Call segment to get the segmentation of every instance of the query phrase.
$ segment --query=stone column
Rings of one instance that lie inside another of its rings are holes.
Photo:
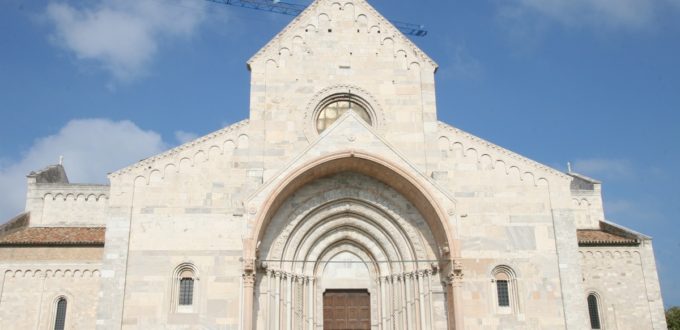
[[[315,311],[314,308],[315,302],[314,291],[315,293],[314,286],[314,278],[309,276],[308,281],[308,301],[309,301],[307,310],[308,312],[307,318],[308,324],[308,329],[310,330],[314,329],[314,315]]]
[[[388,314],[387,315],[387,329],[394,329],[394,318],[393,297],[393,293],[392,276],[385,276],[386,284],[386,292],[387,302],[386,300]]]
[[[391,317],[392,329],[400,329],[399,324],[398,301],[397,278],[394,274],[390,278],[390,309]]]
[[[429,327],[430,329],[434,327],[434,316],[433,293],[431,284],[434,273],[432,270],[427,270],[426,273],[427,275],[425,279],[426,279],[426,288],[428,297],[427,299],[428,303],[428,307]]]
[[[248,259],[244,261],[243,272],[242,276],[243,280],[243,309],[242,313],[243,317],[243,330],[253,330],[253,310],[254,288],[256,278],[255,263],[255,259]]]
[[[419,311],[420,325],[422,330],[428,329],[426,322],[426,312],[427,308],[426,304],[424,287],[423,282],[425,273],[422,271],[418,271],[417,276],[418,283],[419,301]]]
[[[286,329],[288,330],[292,330],[292,292],[293,292],[292,288],[293,284],[292,279],[293,275],[291,274],[286,274]]]
[[[281,280],[282,273],[276,270],[275,275],[275,279],[274,281],[276,285],[275,292],[275,297],[274,320],[274,325],[273,330],[277,330],[281,329],[280,325],[281,303],[282,302],[281,297],[281,284],[282,278]]]
[[[413,284],[413,274],[408,273],[404,275],[404,281],[406,308],[406,319],[407,329],[415,329],[415,313],[413,309],[414,305]]]
[[[462,304],[461,290],[463,277],[462,266],[459,261],[453,261],[453,268],[451,272],[448,276],[447,294],[448,306],[448,310],[449,330],[459,330],[463,329]]]
[[[405,275],[402,275],[398,278],[400,282],[399,284],[400,296],[399,302],[400,300],[400,319],[401,329],[408,330],[407,313],[407,304],[408,306],[405,284]]]
[[[271,290],[270,271],[267,269],[265,269],[263,277],[261,281],[261,289],[266,285],[266,295],[264,295],[266,298],[266,302],[262,302],[262,307],[264,310],[264,325],[265,329],[271,329],[271,325],[269,323],[271,318],[269,317],[271,308]]]
[[[243,325],[244,329],[249,330],[253,330],[253,315],[252,313],[253,309],[254,287],[256,278],[256,274],[253,272],[248,272],[243,274],[244,296],[244,313]]]
[[[383,276],[379,276],[380,298],[380,308],[379,310],[381,314],[380,317],[380,324],[382,325],[382,329],[387,329],[387,311],[386,306],[387,308],[386,287],[386,280]]]

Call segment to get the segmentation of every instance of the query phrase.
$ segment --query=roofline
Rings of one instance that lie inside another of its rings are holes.
[[[381,24],[385,24],[391,28],[395,32],[395,36],[400,37],[403,41],[416,50],[416,53],[422,55],[423,59],[429,62],[433,66],[435,74],[440,66],[427,54],[414,44],[412,40],[405,35],[388,20],[369,3],[365,0],[360,0],[367,6],[369,11],[376,15]],[[314,8],[318,7],[322,0],[315,0],[309,5],[303,11],[292,20],[269,41],[254,54],[246,63],[248,70],[252,72],[252,68],[251,64],[261,55],[278,39],[284,34],[288,32],[293,26],[297,22],[305,15]]]
[[[602,182],[600,181],[584,175],[571,171],[570,171],[566,173],[566,174],[579,179],[586,181],[590,183],[597,184],[602,184]]]
[[[31,248],[38,247],[93,247],[103,247],[105,246],[104,242],[96,242],[42,242],[38,243],[26,242],[0,242],[0,248],[15,247]]]
[[[652,240],[652,237],[638,232],[618,224],[606,220],[602,220],[601,219],[600,224],[601,229],[603,224],[610,226],[634,236],[639,239],[644,240]]]

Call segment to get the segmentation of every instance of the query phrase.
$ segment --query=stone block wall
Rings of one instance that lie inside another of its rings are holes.
[[[66,329],[86,329],[95,327],[100,277],[101,259],[102,248],[21,248],[3,247],[0,251],[0,308],[0,329],[50,329],[54,327],[57,300],[62,296],[67,300]]]

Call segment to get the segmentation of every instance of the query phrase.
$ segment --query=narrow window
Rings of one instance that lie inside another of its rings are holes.
[[[516,314],[520,312],[520,301],[518,297],[517,277],[516,274],[512,268],[506,265],[499,265],[492,270],[492,279],[493,289],[495,292],[495,296],[496,312],[500,314]]]
[[[600,319],[598,307],[598,303],[597,298],[595,294],[590,294],[587,299],[588,305],[589,315],[590,319],[591,329],[601,329]]]
[[[66,299],[62,297],[57,302],[56,316],[55,319],[54,330],[64,330],[65,328],[65,323],[66,313],[67,303]]]
[[[496,283],[498,299],[498,306],[503,307],[509,307],[510,305],[509,295],[508,282],[507,280],[497,280]]]
[[[189,306],[193,304],[193,298],[194,280],[192,274],[186,270],[182,275],[184,276],[180,279],[179,296],[179,306]]]

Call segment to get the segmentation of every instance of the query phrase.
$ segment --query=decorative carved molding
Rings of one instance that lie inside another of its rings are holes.
[[[5,276],[8,278],[41,278],[45,277],[52,278],[66,277],[73,278],[96,278],[101,276],[100,270],[97,268],[90,268],[86,266],[82,267],[51,268],[41,268],[33,267],[9,269],[4,270]]]
[[[109,176],[113,178],[135,171],[143,172],[139,175],[148,181],[148,176],[154,171],[160,171],[164,174],[165,168],[169,165],[173,165],[179,168],[179,164],[184,157],[174,159],[170,162],[165,162],[159,164],[160,161],[179,156],[184,151],[189,150],[198,146],[202,147],[197,150],[192,157],[202,152],[207,154],[211,148],[215,147],[222,148],[227,141],[220,141],[221,146],[217,146],[205,143],[207,142],[229,134],[235,135],[231,141],[238,140],[240,131],[249,125],[249,120],[247,119],[212,133],[193,141],[177,147],[153,157],[141,161],[137,163],[112,173]],[[191,160],[193,165],[193,158]]]
[[[435,68],[439,67],[431,58],[417,47],[409,38],[405,36],[369,4],[364,1],[364,5],[361,8],[375,20],[379,26],[380,30],[385,32],[380,34],[386,36],[380,41],[390,38],[394,43],[395,39],[402,44],[397,46],[395,41],[395,48],[394,56],[400,51],[406,53],[410,53],[420,61],[426,62]],[[281,56],[281,50],[288,47],[282,46],[284,42],[289,34],[294,34],[295,29],[304,30],[304,26],[311,26],[304,20],[308,20],[311,13],[317,13],[323,2],[314,2],[301,13],[297,16],[280,32],[254,55],[247,61],[249,67],[253,63],[263,57],[270,51],[277,56]],[[367,16],[362,13],[355,13],[355,23],[360,16]],[[292,44],[294,38],[298,37],[302,38],[299,34],[289,38]],[[315,31],[319,27],[312,25]],[[367,33],[370,33],[371,29],[366,29]],[[334,21],[331,17],[328,21]],[[303,38],[302,44],[306,44]]]
[[[454,260],[452,264],[452,270],[447,276],[448,281],[450,285],[457,286],[461,285],[464,278],[463,268],[462,263],[458,260]]]
[[[454,134],[462,137],[470,142],[480,144],[489,150],[497,153],[497,156],[492,160],[492,164],[498,161],[502,161],[506,164],[508,175],[512,167],[516,168],[520,175],[520,179],[524,180],[522,175],[527,174],[534,179],[532,184],[537,185],[542,180],[549,182],[548,178],[534,174],[534,170],[522,170],[512,163],[517,163],[533,169],[542,171],[557,178],[569,181],[573,178],[564,173],[534,161],[487,141],[478,137],[442,122],[438,122],[440,130]],[[451,145],[458,143],[463,146],[463,150],[467,150],[461,141],[453,141]],[[456,140],[453,136],[448,136],[449,140]]]
[[[254,273],[244,273],[242,275],[244,286],[250,288],[254,287],[256,279],[256,274]]]
[[[243,268],[244,272],[249,273],[254,273],[255,271],[255,259],[244,259],[243,262]]]

